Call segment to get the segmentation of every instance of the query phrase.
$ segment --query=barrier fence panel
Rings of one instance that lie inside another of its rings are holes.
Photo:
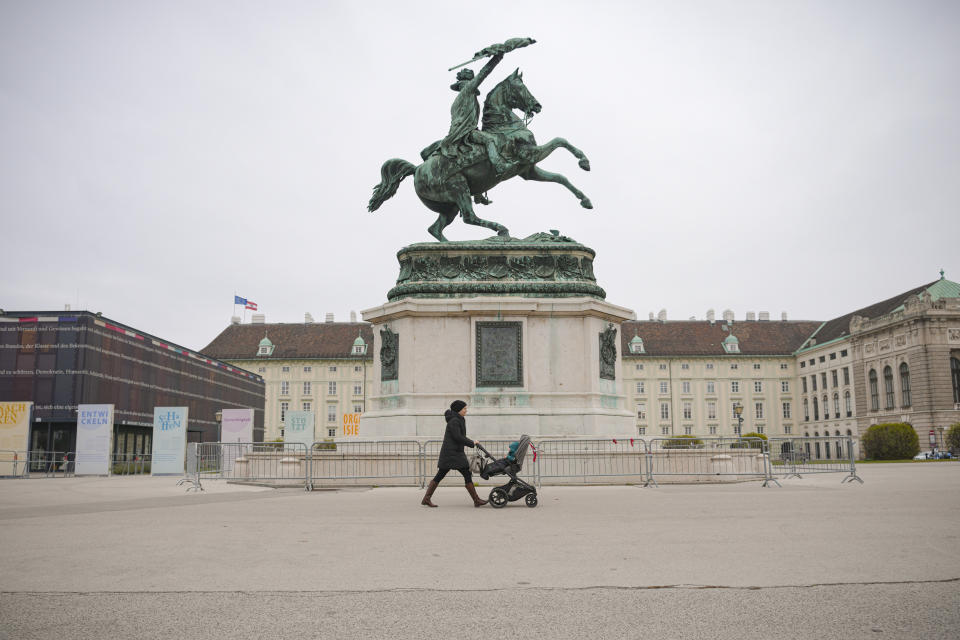
[[[374,483],[380,485],[415,486],[422,487],[424,474],[422,450],[419,442],[415,440],[381,440],[371,441],[349,440],[314,442],[310,450],[309,488],[319,485]]]
[[[621,438],[591,439],[545,439],[538,442],[537,463],[538,481],[550,484],[640,483],[646,485],[649,480],[645,440],[628,437]]]
[[[151,454],[142,454],[116,453],[111,455],[110,470],[110,475],[149,475],[151,471]]]
[[[650,440],[647,447],[648,465],[650,472],[650,481],[656,485],[656,478],[669,479],[673,482],[712,482],[750,480],[763,480],[766,487],[769,482],[776,482],[771,475],[765,440],[758,438],[714,438],[698,437],[693,439],[673,438],[655,438]]]
[[[29,451],[28,456],[28,466],[27,475],[34,475],[46,477],[70,477],[74,475],[75,457],[75,452],[39,451]]]
[[[437,474],[437,462],[442,444],[442,440],[428,440],[423,443],[423,486]],[[516,476],[531,484],[538,484],[537,468],[539,463],[539,444],[531,441],[531,446],[525,454],[521,470]],[[518,441],[518,438],[503,439],[485,438],[478,438],[480,444],[497,460],[507,457],[510,443]],[[479,474],[474,473],[473,478],[475,483],[487,486],[496,486],[505,484],[510,480],[507,475],[492,476],[486,480],[482,479]],[[475,450],[467,447],[466,452],[469,457]],[[457,472],[450,472],[456,475],[457,479],[462,480]],[[444,481],[448,481],[452,474],[448,474]]]
[[[24,478],[28,477],[28,452],[24,450],[0,450],[0,478]]]
[[[863,482],[856,474],[855,451],[852,436],[822,436],[820,437],[779,437],[768,440],[773,474],[783,474],[785,478],[795,477],[800,478],[804,474],[835,473],[847,473],[842,482],[857,480]]]
[[[303,484],[305,491],[310,489],[308,478],[309,457],[306,445],[299,443],[194,443],[196,447],[195,458],[189,451],[185,480],[194,479],[195,488],[202,489],[202,481],[211,479],[234,481],[279,483],[283,482]]]

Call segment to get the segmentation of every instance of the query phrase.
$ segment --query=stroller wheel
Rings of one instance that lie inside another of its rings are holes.
[[[530,493],[525,496],[525,502],[528,507],[532,508],[536,507],[538,503],[538,499],[536,493]]]
[[[489,495],[489,502],[492,507],[497,508],[502,508],[508,503],[508,497],[505,491],[499,488],[494,488]]]

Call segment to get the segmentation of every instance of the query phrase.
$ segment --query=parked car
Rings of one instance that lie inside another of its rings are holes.
[[[920,452],[920,453],[915,456],[914,456],[913,460],[925,460],[929,459],[929,456],[931,452]]]

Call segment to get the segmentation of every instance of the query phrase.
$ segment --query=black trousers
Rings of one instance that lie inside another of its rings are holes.
[[[473,483],[471,471],[468,467],[465,467],[460,469],[456,469],[464,478],[465,484],[471,484]],[[434,482],[439,483],[446,475],[450,469],[439,469],[433,480]]]

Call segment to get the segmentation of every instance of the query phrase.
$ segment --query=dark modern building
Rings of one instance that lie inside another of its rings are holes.
[[[30,442],[31,451],[74,451],[76,440],[76,413],[78,404],[114,404],[115,453],[150,453],[154,406],[188,406],[188,441],[215,441],[220,433],[216,413],[225,408],[251,408],[255,410],[254,440],[263,440],[264,378],[91,312],[5,312],[0,312],[0,401],[33,401]]]

